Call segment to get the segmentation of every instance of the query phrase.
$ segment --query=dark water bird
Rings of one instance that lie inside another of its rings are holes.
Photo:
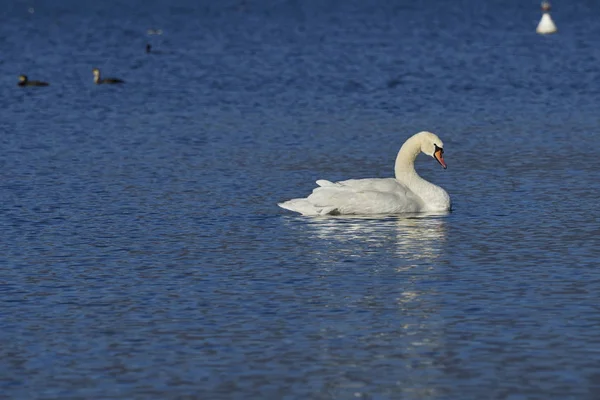
[[[147,43],[149,44],[146,44],[145,51],[147,54],[171,54],[171,52],[169,51],[165,52],[165,51],[158,50],[154,50],[151,44]]]
[[[49,83],[41,81],[33,80],[29,80],[27,76],[25,75],[20,75],[19,78],[18,86],[24,87],[27,86],[49,86]]]
[[[99,68],[95,68],[91,71],[93,71],[94,79],[94,83],[97,84],[117,84],[124,83],[124,81],[120,79],[116,78],[106,78],[102,79],[101,76]]]

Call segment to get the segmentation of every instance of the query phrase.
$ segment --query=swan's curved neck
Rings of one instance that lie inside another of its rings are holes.
[[[395,166],[395,175],[396,179],[408,187],[410,190],[421,198],[430,211],[448,210],[450,207],[449,195],[440,187],[420,177],[417,173],[414,167],[414,161],[421,151],[421,143],[418,137],[413,137],[406,141],[400,150],[397,156]]]
[[[414,166],[414,162],[416,158],[421,151],[421,145],[420,141],[413,137],[405,142],[398,153],[395,164],[395,173],[397,180],[400,176],[404,177],[408,174],[413,174],[417,176]]]

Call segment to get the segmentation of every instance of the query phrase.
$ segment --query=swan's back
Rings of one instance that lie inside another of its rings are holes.
[[[382,179],[374,178],[372,179],[353,179],[334,183],[326,180],[317,181],[318,186],[307,198],[290,200],[278,205],[283,208],[306,215],[349,214],[391,214],[421,212],[424,206],[422,200],[397,180],[393,178]]]

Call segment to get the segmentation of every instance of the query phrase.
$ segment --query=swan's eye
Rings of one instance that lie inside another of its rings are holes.
[[[443,154],[444,152],[443,148],[441,148],[436,144],[434,144],[435,150],[434,148],[434,153],[438,151],[442,152],[440,153]]]

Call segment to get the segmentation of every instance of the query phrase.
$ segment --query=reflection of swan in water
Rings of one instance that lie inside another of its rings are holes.
[[[441,261],[445,253],[446,231],[446,218],[439,214],[416,214],[410,217],[400,216],[351,218],[345,217],[314,218],[307,221],[307,226],[315,231],[317,240],[328,244],[329,251],[315,253],[320,262],[328,268],[334,268],[344,262],[349,261],[363,262],[370,268],[393,270],[402,275],[399,279],[399,295],[397,300],[400,307],[421,302],[419,299],[421,290],[412,283],[425,277],[429,280],[440,275],[432,270],[443,267]]]
[[[437,398],[435,389],[430,387],[431,374],[415,373],[413,366],[417,365],[434,374],[440,367],[440,354],[444,352],[444,318],[440,311],[441,288],[447,279],[440,270],[445,268],[446,241],[448,220],[445,216],[417,214],[413,216],[399,216],[351,218],[342,216],[304,219],[290,218],[290,223],[299,230],[296,234],[307,237],[308,241],[317,245],[310,247],[310,257],[320,270],[321,281],[319,288],[329,284],[326,296],[320,297],[322,308],[352,312],[348,318],[358,318],[365,323],[364,329],[351,332],[365,343],[380,346],[389,346],[387,356],[393,359],[393,368],[401,382],[418,391],[422,398]],[[348,334],[348,322],[344,320],[326,324],[327,334],[336,337]],[[340,398],[352,398],[347,387],[340,386],[336,389]],[[327,354],[330,350],[323,347],[322,352]],[[401,354],[401,358],[396,358],[394,352]],[[355,317],[355,313],[363,316]]]
[[[324,241],[351,244],[343,247],[335,246],[338,250],[355,253],[352,256],[359,256],[365,252],[375,251],[379,249],[387,251],[392,250],[395,256],[399,256],[409,262],[401,265],[435,261],[443,252],[445,240],[445,220],[442,216],[448,213],[425,214],[419,213],[411,216],[351,217],[343,216],[324,218],[315,218],[305,221],[309,227],[315,231],[318,239]]]
[[[397,255],[416,260],[422,260],[431,262],[435,261],[443,254],[446,236],[445,219],[429,216],[426,218],[397,218],[396,223]]]

